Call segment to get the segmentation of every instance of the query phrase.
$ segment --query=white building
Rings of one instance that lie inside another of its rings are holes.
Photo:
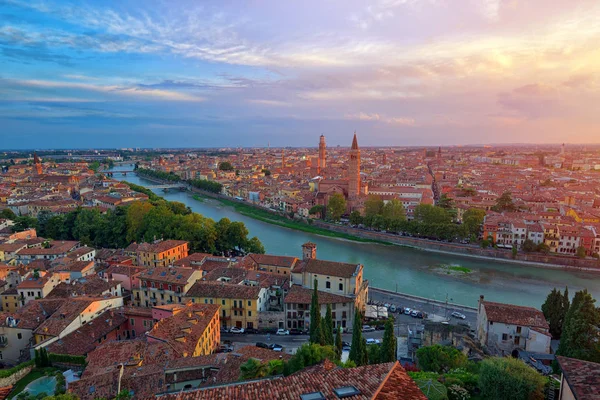
[[[477,320],[477,337],[482,346],[486,346],[491,353],[501,355],[513,355],[515,350],[523,350],[534,353],[542,353],[549,354],[551,337],[549,333],[549,326],[542,312],[534,308],[484,301],[484,297],[480,295]]]

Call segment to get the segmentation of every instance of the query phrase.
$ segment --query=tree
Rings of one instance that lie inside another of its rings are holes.
[[[579,258],[584,259],[586,256],[586,248],[582,246],[579,246],[576,250],[576,256]]]
[[[13,219],[14,225],[11,226],[13,232],[21,232],[26,230],[30,228],[38,229],[38,223],[37,219],[32,217],[26,216],[20,216]]]
[[[358,310],[356,310],[354,318],[352,336],[352,340],[349,358],[352,361],[358,366],[366,365],[368,362],[368,358],[365,340],[362,335],[362,313]]]
[[[536,251],[537,247],[535,243],[531,240],[530,239],[526,239],[523,243],[522,247],[523,251],[528,252],[532,252]]]
[[[468,234],[473,235],[476,237],[478,236],[482,225],[483,225],[484,219],[486,215],[486,211],[482,209],[471,208],[463,213],[462,223],[466,230]]]
[[[406,219],[404,207],[401,201],[397,199],[392,199],[385,204],[382,209],[382,214],[387,223],[388,227],[394,223],[398,221],[402,221]]]
[[[380,361],[383,363],[395,361],[397,360],[397,340],[394,334],[394,326],[391,318],[386,321],[385,326],[380,355]]]
[[[546,300],[541,308],[544,315],[549,325],[549,331],[553,338],[557,340],[561,338],[565,317],[569,307],[568,289],[565,289],[566,296],[566,309],[565,306],[565,297],[561,292],[561,291],[554,288],[548,295]]]
[[[271,175],[271,171],[267,169],[262,169],[262,171],[260,172],[264,173],[265,176],[269,176]]]
[[[326,359],[328,359],[333,362],[337,362],[337,358],[335,350],[332,346],[323,346],[313,343],[305,343],[299,348],[291,359],[285,363],[283,374],[286,376],[310,366],[317,364]]]
[[[366,217],[373,217],[382,214],[384,203],[381,197],[377,195],[369,195],[364,204],[365,214]]]
[[[355,210],[350,213],[349,219],[349,223],[354,226],[357,225],[361,224],[363,219],[360,213],[360,212]]]
[[[481,396],[483,399],[496,400],[543,400],[546,379],[535,370],[527,365],[523,361],[512,358],[506,358],[494,357],[483,360],[481,364],[479,378],[479,386],[481,390]]]
[[[313,292],[311,302],[310,312],[309,339],[310,343],[319,344],[322,342],[321,317],[320,310],[320,306],[318,300],[318,282],[316,278],[314,281]]]
[[[576,293],[565,317],[561,340],[556,355],[560,355],[595,362],[600,362],[600,342],[598,336],[598,331],[600,328],[600,310],[594,306],[595,300],[585,289]]]
[[[550,248],[547,244],[543,243],[540,243],[537,247],[537,251],[542,253],[545,254],[549,254],[551,249]]]
[[[248,240],[245,246],[245,252],[248,253],[263,254],[266,252],[264,247],[258,237],[255,236]]]
[[[325,346],[326,345],[334,346],[333,323],[331,305],[327,304],[325,317],[323,319],[323,325],[322,329],[325,342]]]
[[[496,201],[496,205],[492,207],[492,210],[499,212],[508,211],[510,212],[518,210],[514,203],[513,201],[511,192],[506,191]]]
[[[420,204],[415,207],[414,214],[414,219],[419,222],[426,224],[450,224],[452,219],[451,215],[450,215],[446,209],[428,204]]]
[[[311,208],[309,211],[309,215],[317,215],[320,217],[318,218],[323,218],[324,205],[316,205],[312,207]]]
[[[369,345],[366,345],[367,353],[368,364],[378,364],[382,362],[381,359],[381,355],[380,346],[377,344],[373,344]]]
[[[11,209],[7,208],[6,208],[1,211],[0,212],[0,219],[4,219],[15,220],[17,216],[16,215]]]
[[[258,360],[254,358],[250,358],[244,363],[240,365],[240,379],[245,380],[260,378],[267,376],[268,372],[269,372],[268,365],[262,363]]]
[[[440,373],[450,371],[448,370],[464,367],[467,363],[467,357],[461,352],[455,348],[450,346],[444,346],[437,344],[436,345],[428,346],[419,348],[416,353],[419,367],[424,371],[427,371]]]
[[[327,208],[328,217],[332,220],[338,222],[346,210],[346,201],[344,197],[341,193],[334,193],[330,198],[328,203]]]
[[[448,210],[454,208],[454,200],[451,198],[446,194],[442,194],[438,200],[436,205],[440,207]]]
[[[224,171],[234,171],[234,168],[230,162],[224,161],[226,162],[221,162],[218,167],[219,170]]]
[[[343,345],[341,333],[342,328],[338,328],[336,334],[335,342],[335,346],[338,357],[338,359],[341,359],[341,357],[343,349]]]

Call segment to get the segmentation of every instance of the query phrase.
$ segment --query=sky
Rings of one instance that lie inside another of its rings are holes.
[[[354,130],[363,146],[403,146],[502,143],[600,143],[600,0],[327,0],[109,1],[0,0],[0,149],[162,147],[317,146],[320,134],[326,135],[328,146],[350,146]]]

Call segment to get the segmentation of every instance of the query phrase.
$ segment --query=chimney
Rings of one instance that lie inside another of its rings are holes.
[[[482,312],[481,311],[481,307],[484,300],[484,295],[480,295],[479,301],[478,304],[478,313]]]
[[[302,245],[302,252],[303,258],[304,260],[311,259],[316,259],[316,244],[311,242],[307,242]]]

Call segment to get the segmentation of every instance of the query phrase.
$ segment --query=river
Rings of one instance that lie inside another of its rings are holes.
[[[255,220],[237,213],[233,208],[224,206],[218,201],[211,199],[196,201],[189,192],[170,191],[166,193],[159,189],[156,193],[168,200],[182,202],[198,213],[216,220],[226,217],[233,221],[244,222],[252,236],[257,236],[263,244],[268,254],[283,255],[301,257],[301,245],[309,240],[317,244],[317,257],[321,259],[364,264],[364,276],[373,286],[420,296],[472,306],[476,306],[480,293],[488,300],[540,308],[550,290],[555,287],[562,289],[567,285],[571,296],[578,290],[586,287],[595,298],[600,299],[600,275],[591,273],[539,268],[509,263],[475,259],[456,255],[441,254],[397,246],[389,246],[370,243],[361,243],[325,237],[281,227]],[[441,265],[458,265],[470,269],[472,273],[465,275],[440,273],[427,267]],[[154,184],[129,172],[126,177],[116,173],[114,178],[145,186]],[[127,165],[114,167],[114,171],[132,169]]]

